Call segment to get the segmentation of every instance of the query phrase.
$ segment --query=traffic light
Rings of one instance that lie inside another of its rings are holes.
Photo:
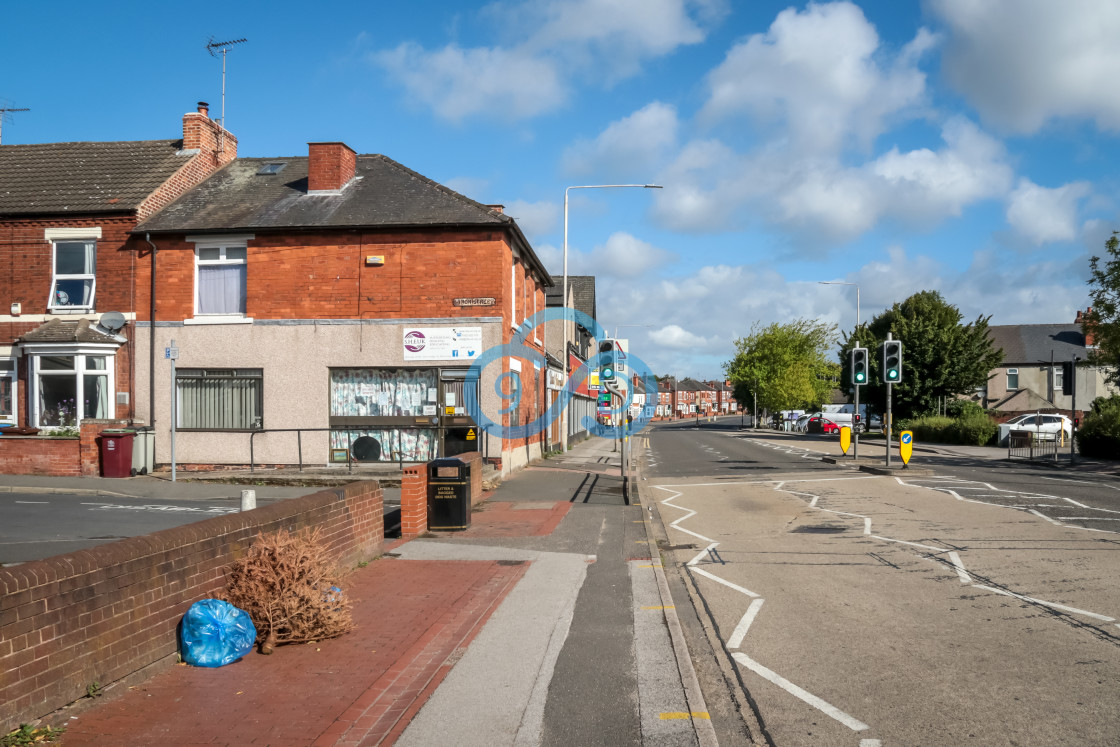
[[[883,359],[882,358],[883,365],[881,374],[883,383],[893,384],[901,382],[902,372],[902,342],[898,340],[889,340],[883,343],[882,351]]]
[[[857,386],[867,384],[868,382],[868,349],[856,347],[851,350],[851,378],[852,384]]]
[[[616,375],[616,367],[615,344],[614,340],[606,339],[599,342],[599,351],[600,355],[599,364],[601,381],[609,381],[614,379]]]

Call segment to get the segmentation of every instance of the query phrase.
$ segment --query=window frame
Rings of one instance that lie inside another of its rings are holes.
[[[28,360],[28,424],[47,431],[65,427],[79,427],[82,421],[96,417],[86,414],[82,386],[86,376],[103,376],[107,400],[105,419],[115,419],[116,398],[115,391],[115,375],[117,346],[88,343],[28,347],[26,353]],[[43,388],[42,376],[53,378],[73,377],[75,382],[75,422],[72,426],[44,425],[42,421],[44,412],[41,403]],[[43,372],[41,365],[43,357],[74,357],[74,369]],[[105,369],[89,368],[86,359],[95,357],[105,358]]]
[[[1006,372],[1006,391],[1018,391],[1019,387],[1019,368],[1008,368]],[[1012,377],[1014,377],[1014,386],[1012,386]]]
[[[96,281],[97,249],[98,239],[90,236],[78,237],[68,237],[62,236],[51,239],[51,283],[47,306],[49,313],[80,313],[94,310],[96,303]],[[62,274],[58,272],[58,252],[61,244],[83,244],[92,258],[92,272],[86,273],[72,273]],[[56,303],[59,291],[57,287],[61,280],[90,281],[89,299],[88,304]]]
[[[16,424],[18,420],[18,363],[19,359],[11,350],[0,352],[0,381],[9,380],[11,403],[11,411],[8,415],[0,411],[0,423]],[[7,369],[3,364],[9,362],[12,368]]]
[[[229,234],[231,235],[186,236],[186,242],[195,244],[194,253],[194,266],[193,270],[194,288],[192,299],[194,317],[184,320],[184,324],[223,324],[252,323],[253,319],[247,315],[248,305],[248,242],[255,238],[255,234]],[[219,265],[235,266],[239,265],[244,267],[244,306],[240,312],[201,313],[199,310],[200,276],[199,270],[200,264],[212,266]],[[201,255],[202,250],[219,249],[221,256],[218,260],[202,260]],[[243,260],[232,260],[225,257],[227,249],[241,249],[246,253]]]
[[[264,379],[263,368],[228,366],[190,366],[176,369],[174,396],[175,400],[175,415],[174,419],[176,431],[191,432],[251,432],[264,429]],[[246,427],[182,426],[184,409],[183,392],[179,382],[184,379],[188,380],[231,381],[258,381],[255,407],[257,415],[254,423]],[[232,372],[229,376],[218,375],[218,372]],[[198,376],[193,372],[202,372]],[[255,375],[244,372],[256,372]]]

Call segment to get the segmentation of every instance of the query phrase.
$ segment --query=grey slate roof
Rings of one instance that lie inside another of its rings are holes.
[[[146,141],[53,143],[26,145],[0,145],[0,216],[22,215],[116,213],[135,209],[151,194],[191,158],[191,154],[180,154],[182,140],[154,140]]]
[[[464,196],[380,154],[356,156],[356,178],[337,194],[307,195],[308,157],[238,158],[137,227],[135,233],[189,233],[194,234],[346,228],[491,227],[498,230],[512,230],[545,282],[549,275],[512,218]],[[263,165],[283,162],[285,168],[274,174],[257,174]]]
[[[1079,324],[1039,324],[1037,325],[998,325],[988,327],[989,336],[993,341],[993,347],[1003,349],[1003,365],[1048,363],[1051,359],[1051,350],[1056,361],[1070,361],[1075,354],[1082,358],[1086,357],[1085,340]]]
[[[587,314],[593,319],[597,319],[595,276],[585,275],[568,275],[568,281],[574,301],[575,308]],[[552,275],[554,286],[547,294],[546,305],[550,307],[563,307],[563,275]]]
[[[22,335],[17,341],[27,343],[93,343],[118,344],[124,342],[125,338],[102,331],[95,323],[88,319],[67,320],[60,318],[55,318],[49,320],[38,327]]]

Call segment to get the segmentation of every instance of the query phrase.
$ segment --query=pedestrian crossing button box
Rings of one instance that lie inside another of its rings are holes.
[[[427,464],[428,500],[428,528],[432,530],[462,530],[470,527],[471,515],[470,486],[471,478],[471,464],[455,457],[435,459]]]

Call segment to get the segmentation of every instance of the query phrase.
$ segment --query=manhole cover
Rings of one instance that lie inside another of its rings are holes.
[[[522,565],[526,562],[522,560],[498,560],[496,565],[505,566],[517,566]]]
[[[827,525],[804,525],[791,530],[791,533],[813,533],[826,534],[841,533],[846,531],[846,527]]]

